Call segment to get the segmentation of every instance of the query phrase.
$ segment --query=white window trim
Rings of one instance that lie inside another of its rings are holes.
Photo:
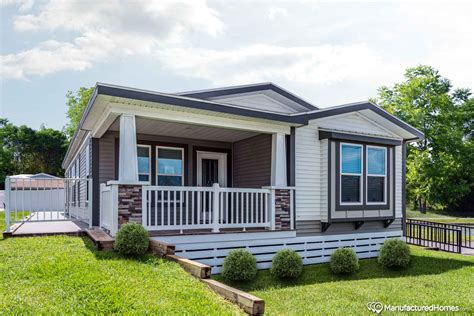
[[[180,150],[181,152],[182,169],[181,180],[181,186],[184,186],[184,148],[178,147],[158,146],[157,145],[155,150],[156,156],[156,176],[155,178],[156,182],[155,182],[157,186],[159,185],[158,178],[160,175],[163,176],[179,176],[175,174],[159,174],[159,169],[158,165],[159,157],[158,153],[159,149],[165,149]]]
[[[139,182],[151,182],[151,174],[152,170],[151,166],[152,160],[151,149],[151,145],[146,145],[138,144],[137,147],[148,148],[149,167],[149,172],[147,173],[140,173],[137,165],[137,172],[138,176],[143,175],[148,175],[148,181],[140,181],[139,179]],[[137,151],[137,161],[138,159],[138,149]]]
[[[386,205],[387,203],[387,180],[388,168],[387,170],[388,162],[388,155],[387,147],[368,145],[367,144],[365,153],[366,157],[366,169],[367,171],[365,175],[366,179],[366,186],[365,190],[366,196],[366,204],[369,205]],[[373,148],[382,149],[384,150],[385,164],[384,168],[385,172],[384,175],[374,174],[370,175],[369,172],[368,166],[369,162],[369,158],[368,153],[369,148]],[[384,197],[383,201],[379,202],[369,202],[368,199],[368,178],[369,176],[376,177],[384,177]]]
[[[364,154],[363,145],[359,144],[349,143],[342,143],[341,141],[339,149],[340,156],[339,154],[339,166],[340,170],[339,175],[339,201],[340,205],[348,206],[349,205],[363,205],[363,177],[364,173],[363,154]],[[354,173],[343,173],[342,169],[342,146],[344,145],[352,146],[356,147],[360,147],[361,149],[361,157],[360,162],[361,166],[361,172],[360,174]],[[342,177],[343,175],[354,176],[359,176],[360,196],[360,201],[358,202],[342,202]]]
[[[202,186],[202,159],[213,159],[218,160],[219,176],[219,183],[221,187],[227,187],[227,153],[212,152],[202,151],[196,151],[197,182],[197,186]]]

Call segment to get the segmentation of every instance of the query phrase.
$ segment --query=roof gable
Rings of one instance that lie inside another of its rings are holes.
[[[368,135],[372,136],[393,137],[400,137],[400,136],[386,128],[385,128],[371,120],[367,118],[358,112],[351,112],[344,114],[323,118],[318,120],[317,124],[319,128],[343,132],[354,133]]]
[[[304,115],[308,121],[330,117],[344,114],[357,112],[363,115],[368,120],[372,121],[385,129],[387,129],[396,134],[401,136],[405,139],[412,140],[424,138],[424,134],[415,128],[376,105],[370,102],[361,102],[359,103],[355,103],[333,107],[318,110]]]
[[[262,83],[258,84],[203,90],[177,93],[177,95],[184,96],[206,100],[213,100],[225,103],[237,105],[255,109],[261,109],[285,113],[296,113],[305,112],[309,110],[316,110],[317,108],[308,102],[284,89],[272,83]]]

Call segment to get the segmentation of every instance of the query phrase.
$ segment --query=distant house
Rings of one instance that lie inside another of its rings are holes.
[[[421,132],[370,102],[353,103],[321,109],[276,85],[268,83],[169,94],[98,83],[83,115],[63,163],[67,178],[92,178],[92,223],[113,235],[122,224],[133,221],[141,224],[160,240],[176,244],[176,249],[181,255],[213,265],[218,273],[225,253],[234,247],[245,247],[256,254],[260,268],[268,267],[272,253],[284,246],[304,252],[304,263],[326,262],[333,248],[346,245],[355,247],[360,257],[376,256],[379,244],[386,238],[402,236],[402,226],[405,209],[405,166],[406,144],[424,138]]]
[[[51,205],[51,199],[54,198],[56,204],[64,204],[65,191],[64,188],[64,181],[58,177],[44,173],[40,173],[36,174],[21,174],[9,176],[11,184],[10,187],[12,189],[10,198],[12,203],[16,204],[17,208],[21,208],[23,210],[31,210],[48,209]],[[4,191],[0,191],[0,206],[3,208],[5,201],[5,196]]]

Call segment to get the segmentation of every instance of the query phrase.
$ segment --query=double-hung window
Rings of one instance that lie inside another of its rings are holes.
[[[340,163],[341,167],[340,178],[340,203],[343,205],[358,205],[362,204],[362,178],[363,170],[362,157],[363,147],[362,145],[341,143],[340,154]]]
[[[367,184],[366,188],[367,200],[367,204],[384,204],[386,201],[386,195],[387,170],[386,166],[387,156],[387,150],[385,147],[367,146],[366,154],[367,156]]]
[[[151,146],[147,145],[139,145],[138,144],[137,149],[138,175],[139,181],[149,182],[150,180],[151,168]]]
[[[157,185],[162,186],[182,186],[184,183],[183,171],[184,169],[183,162],[184,164],[184,148],[164,147],[159,146],[156,148],[157,166]]]

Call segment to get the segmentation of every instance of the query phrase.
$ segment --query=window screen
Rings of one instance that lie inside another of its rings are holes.
[[[169,186],[181,186],[183,183],[183,149],[159,148],[157,150],[157,165],[158,185]]]
[[[340,188],[341,192],[341,203],[359,203],[362,201],[361,196],[362,163],[362,146],[343,144],[341,146],[341,179],[340,177],[341,184]]]
[[[385,200],[385,191],[386,169],[386,148],[378,147],[367,147],[367,203],[383,203]]]
[[[138,165],[138,173],[139,181],[150,181],[150,146],[139,146],[137,147]]]

